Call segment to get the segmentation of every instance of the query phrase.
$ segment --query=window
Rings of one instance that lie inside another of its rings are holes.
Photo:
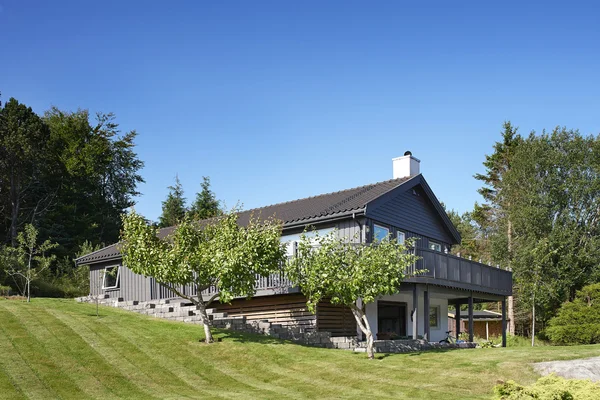
[[[103,284],[102,289],[118,289],[120,284],[119,280],[120,274],[120,270],[119,266],[108,267],[104,268],[103,273]]]
[[[435,251],[441,252],[441,244],[437,243],[438,242],[429,241],[429,249]]]
[[[429,308],[429,326],[432,328],[438,328],[439,326],[439,306],[433,306]]]
[[[398,231],[397,234],[397,243],[400,244],[404,244],[405,242],[405,233],[401,231]]]
[[[380,242],[383,240],[387,239],[389,234],[389,229],[385,227],[377,225],[374,225],[374,242]]]

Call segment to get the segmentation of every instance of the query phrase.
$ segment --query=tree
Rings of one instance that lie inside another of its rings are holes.
[[[10,247],[10,265],[8,269],[8,274],[12,276],[19,276],[24,282],[23,293],[27,298],[27,302],[30,302],[31,294],[31,282],[39,276],[41,272],[48,268],[55,259],[55,255],[47,256],[45,253],[58,245],[47,240],[38,245],[38,232],[32,224],[27,224],[22,232],[17,235],[17,247]]]
[[[177,175],[176,177],[174,186],[168,186],[169,192],[166,200],[162,202],[162,213],[159,219],[159,228],[168,227],[176,225],[183,220],[186,215],[187,210],[185,204],[186,200],[184,196],[184,191]]]
[[[0,111],[0,180],[1,208],[7,210],[7,219],[9,223],[7,241],[14,247],[17,243],[17,232],[23,224],[25,219],[30,222],[35,218],[40,200],[45,196],[34,196],[43,185],[42,174],[49,136],[47,127],[41,119],[28,107],[11,97]]]
[[[202,191],[196,194],[196,198],[189,211],[194,218],[201,220],[211,218],[217,216],[221,213],[220,204],[215,195],[210,188],[210,178],[205,176],[204,175],[201,185]]]
[[[362,245],[351,243],[346,238],[337,238],[337,231],[325,236],[319,236],[317,231],[314,236],[301,235],[297,255],[288,262],[286,270],[291,281],[298,285],[307,299],[307,308],[314,313],[321,298],[330,297],[333,304],[341,304],[350,308],[361,331],[365,334],[367,342],[367,354],[370,359],[374,359],[373,334],[365,313],[366,304],[374,302],[378,296],[397,294],[408,267],[413,265],[418,258],[406,250],[413,245],[408,239],[406,245],[397,244],[395,240],[387,240],[371,245]],[[357,304],[361,299],[361,305]]]
[[[285,255],[285,249],[280,242],[281,230],[281,222],[271,219],[261,221],[251,218],[247,226],[237,225],[238,214],[233,211],[202,225],[185,217],[177,226],[172,234],[163,240],[157,237],[158,229],[148,225],[143,217],[134,212],[123,217],[122,249],[123,261],[133,272],[152,277],[179,296],[188,300],[195,304],[204,326],[206,344],[212,342],[211,324],[206,311],[208,306],[216,299],[222,302],[229,302],[236,297],[251,297],[255,292],[256,275],[267,276],[272,273],[279,271]],[[216,288],[216,294],[208,298],[203,297],[202,292],[211,287]],[[188,284],[192,290],[185,292],[180,288]]]
[[[121,226],[121,214],[128,208],[135,204],[134,197],[138,195],[137,186],[144,179],[138,174],[143,165],[134,150],[137,134],[134,130],[121,135],[113,114],[98,113],[93,124],[87,110],[79,110],[75,112],[67,112],[53,108],[45,113],[44,119],[50,129],[50,151],[53,156],[46,169],[50,172],[45,179],[51,183],[56,193],[56,205],[50,209],[46,218],[40,221],[40,232],[45,237],[51,237],[59,243],[62,256],[73,256],[85,241],[89,241],[94,245],[117,242]]]
[[[600,174],[600,137],[582,137],[579,132],[556,127],[551,133],[544,132],[539,136],[532,133],[515,151],[510,170],[504,177],[503,190],[510,206],[507,210],[513,225],[513,269],[522,303],[532,310],[531,321],[532,331],[538,318],[543,322],[547,321],[564,301],[573,299],[577,290],[586,285],[600,280]]]
[[[492,226],[496,237],[501,240],[494,240],[495,246],[493,253],[494,261],[504,265],[507,269],[512,270],[513,248],[513,228],[511,219],[507,217],[507,208],[511,207],[504,194],[507,185],[503,183],[505,174],[510,171],[514,152],[522,142],[521,136],[517,133],[518,128],[512,126],[511,121],[506,121],[503,125],[502,140],[494,144],[494,153],[487,155],[483,164],[487,170],[485,174],[474,174],[475,179],[482,181],[485,185],[478,190],[486,202],[476,210],[479,217],[489,219],[483,224]],[[508,296],[508,305],[509,332],[514,335],[515,329],[514,300],[513,296]]]

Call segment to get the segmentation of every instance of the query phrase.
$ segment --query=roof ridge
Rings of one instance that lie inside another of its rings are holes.
[[[276,203],[241,211],[240,213],[245,213],[253,211],[259,210],[270,207],[283,205],[320,197],[327,196],[344,192],[349,191],[366,188],[369,189],[377,185],[394,181],[399,181],[407,178],[395,178],[388,180],[362,185],[356,187],[344,189],[332,192],[324,193],[312,196],[305,197],[293,200]],[[350,197],[354,198],[354,195]]]

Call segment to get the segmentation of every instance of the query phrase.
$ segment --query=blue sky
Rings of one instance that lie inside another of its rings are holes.
[[[479,200],[474,173],[483,171],[482,162],[498,138],[502,123],[509,119],[524,133],[562,125],[591,135],[600,133],[600,8],[592,2],[479,2],[249,1],[190,2],[126,1],[44,1],[0,0],[0,89],[4,101],[13,96],[42,113],[52,105],[68,110],[80,108],[115,113],[123,131],[136,129],[139,134],[137,151],[146,164],[142,173],[145,179],[136,209],[149,218],[157,219],[168,187],[178,173],[189,201],[199,189],[202,175],[210,176],[215,194],[230,207],[239,201],[250,208],[389,179],[392,174],[391,159],[409,150],[422,161],[420,169],[441,201],[462,212]]]

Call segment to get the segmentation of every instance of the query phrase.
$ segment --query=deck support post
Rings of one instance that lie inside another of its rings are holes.
[[[468,300],[468,312],[469,332],[469,342],[473,342],[474,338],[474,329],[473,308],[473,294],[474,293],[470,292]]]
[[[506,309],[506,297],[503,297],[502,304],[502,347],[506,347],[507,341],[506,332],[507,328]]]
[[[426,341],[431,341],[430,334],[429,308],[429,289],[427,286],[424,292],[424,306],[423,310],[424,332],[424,337]]]
[[[461,333],[461,304],[457,302],[455,305],[455,328],[456,340],[458,340]]]
[[[418,287],[416,283],[413,286],[413,298],[412,321],[412,329],[413,327],[412,334],[413,340],[417,340],[418,338],[418,311],[417,313],[418,307]]]

